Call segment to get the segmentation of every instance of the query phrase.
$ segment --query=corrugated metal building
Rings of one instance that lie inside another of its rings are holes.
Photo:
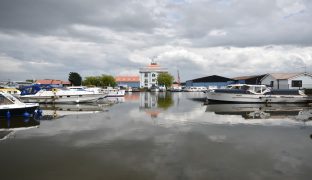
[[[118,86],[126,87],[139,88],[140,84],[140,80],[139,76],[117,76],[116,75],[115,80]]]
[[[190,80],[186,81],[186,86],[194,86],[198,87],[202,86],[207,87],[211,89],[220,88],[222,88],[230,84],[232,84],[236,81],[233,79],[224,77],[216,75],[211,75],[213,76],[208,76],[200,78]]]

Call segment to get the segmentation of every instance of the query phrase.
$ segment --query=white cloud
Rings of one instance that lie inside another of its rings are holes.
[[[18,60],[8,56],[4,54],[0,54],[0,66],[1,70],[0,72],[0,76],[4,76],[6,75],[4,74],[10,73],[8,74],[15,73],[23,73],[27,71],[24,69],[23,68],[23,63]],[[9,78],[11,76],[6,76],[7,77]]]
[[[213,31],[212,29],[209,33],[210,36],[226,36],[227,34],[227,32],[223,30],[214,29]]]
[[[31,73],[36,72],[36,77],[67,79],[68,72],[75,71],[79,72],[84,76],[90,75],[109,74],[116,75],[120,74],[137,73],[139,68],[148,64],[153,56],[162,65],[168,67],[173,74],[179,68],[183,80],[214,74],[224,75],[229,77],[244,74],[254,74],[278,71],[300,71],[300,68],[290,68],[306,64],[311,72],[311,65],[312,26],[310,22],[312,2],[304,0],[265,0],[261,1],[237,0],[208,1],[198,0],[183,1],[151,0],[142,2],[135,0],[125,2],[109,1],[102,2],[98,1],[82,2],[70,1],[65,3],[55,0],[51,5],[50,9],[46,9],[48,1],[31,0],[36,2],[36,7],[30,6],[16,6],[13,1],[4,1],[0,3],[0,53],[13,60],[2,60],[1,65],[5,63],[18,70],[13,74],[3,74],[0,80],[23,77],[23,73],[27,72]],[[51,70],[48,74],[43,69],[47,67]],[[54,8],[58,10],[57,14],[49,10]],[[61,19],[60,14],[66,15]],[[17,3],[24,4],[23,0]]]

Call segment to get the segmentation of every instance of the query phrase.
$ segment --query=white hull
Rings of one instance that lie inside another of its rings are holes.
[[[125,94],[125,90],[109,90],[107,95],[105,96],[108,97],[123,97]]]
[[[100,98],[106,96],[103,94],[97,94],[90,92],[67,91],[59,91],[55,92],[49,91],[39,91],[39,92],[33,95],[24,95],[20,97],[24,102],[28,102],[45,103],[77,103],[90,102],[98,100]]]
[[[239,94],[223,93],[207,92],[207,100],[210,101],[232,102],[245,103],[305,103],[312,99],[312,97],[311,97],[304,95],[271,95],[243,94]]]

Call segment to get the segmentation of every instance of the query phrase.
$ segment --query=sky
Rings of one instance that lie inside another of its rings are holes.
[[[164,0],[62,0],[0,0],[0,80],[53,79],[67,80],[69,72],[77,72],[83,77],[105,74],[114,75],[139,75],[139,68],[148,65],[153,58],[159,65],[169,68],[170,73],[176,77],[178,69],[182,81],[216,74],[227,77],[233,77],[278,72],[302,72],[306,70],[312,73],[312,1],[307,0]]]

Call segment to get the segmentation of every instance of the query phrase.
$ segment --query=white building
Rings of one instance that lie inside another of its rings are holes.
[[[306,73],[270,73],[272,74],[268,74],[261,79],[261,84],[262,84],[269,86],[274,88],[272,89],[293,89],[312,88],[312,74]]]
[[[143,88],[151,88],[154,84],[154,86],[158,86],[157,78],[159,73],[168,73],[168,69],[166,68],[161,67],[156,63],[152,61],[151,64],[146,67],[140,68],[139,72],[140,74],[140,87]]]

